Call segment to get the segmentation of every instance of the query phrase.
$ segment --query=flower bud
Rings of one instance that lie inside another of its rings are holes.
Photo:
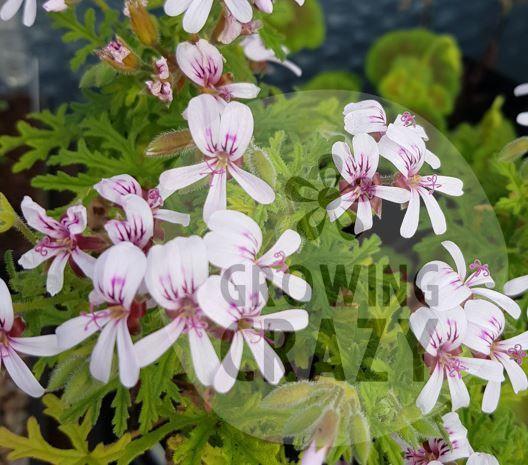
[[[125,73],[129,73],[137,71],[139,67],[139,59],[120,37],[116,36],[115,40],[112,41],[102,49],[96,52],[100,59],[108,64],[117,70]]]
[[[179,154],[194,147],[194,144],[189,130],[185,129],[183,130],[178,130],[166,132],[159,135],[149,144],[146,150],[146,157],[167,157]]]
[[[156,44],[158,40],[158,30],[156,24],[141,0],[127,0],[126,4],[130,18],[132,29],[139,40],[143,44],[150,47]]]

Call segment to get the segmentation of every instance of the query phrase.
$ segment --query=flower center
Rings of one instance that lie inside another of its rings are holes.
[[[56,239],[46,236],[40,240],[35,247],[35,251],[41,255],[45,257],[49,254],[51,250],[56,249],[64,249],[70,251],[75,248],[76,244],[73,238],[68,237]]]
[[[147,201],[151,209],[155,209],[159,208],[163,206],[163,200],[157,188],[153,188],[155,189],[150,189],[147,193]]]
[[[461,380],[462,376],[461,372],[466,369],[466,368],[458,358],[453,357],[449,354],[447,354],[442,357],[443,367],[448,371],[448,375],[452,378],[457,378]]]

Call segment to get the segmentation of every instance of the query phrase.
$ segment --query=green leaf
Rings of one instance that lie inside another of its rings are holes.
[[[528,151],[528,136],[524,136],[517,139],[507,144],[502,150],[499,154],[498,159],[504,162],[513,162],[519,159],[525,155]]]
[[[118,437],[122,436],[125,431],[127,430],[129,414],[128,410],[131,405],[130,391],[122,386],[119,386],[112,402],[112,406],[114,409],[114,415],[112,421],[113,428],[114,434]]]

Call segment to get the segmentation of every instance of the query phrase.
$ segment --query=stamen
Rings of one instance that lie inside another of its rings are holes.
[[[489,277],[490,273],[488,264],[482,264],[480,260],[479,259],[475,259],[473,263],[469,265],[470,270],[474,271],[473,277],[471,278],[479,276],[482,272],[483,277]]]
[[[515,346],[511,348],[507,351],[510,356],[510,359],[515,360],[519,366],[522,366],[523,361],[526,356],[527,356],[527,352],[523,350],[521,345],[520,344],[516,344]]]
[[[401,116],[401,122],[402,120],[404,126],[407,127],[411,126],[416,127],[416,125],[415,116],[409,112],[405,111]]]

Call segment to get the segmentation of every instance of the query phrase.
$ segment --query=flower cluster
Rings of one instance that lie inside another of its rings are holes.
[[[304,309],[292,309],[270,314],[261,314],[268,300],[266,279],[297,300],[308,301],[311,297],[311,288],[302,278],[288,273],[287,259],[301,247],[301,237],[293,230],[286,230],[268,252],[259,254],[263,238],[259,226],[250,218],[239,212],[222,209],[212,211],[207,220],[209,231],[205,236],[178,237],[163,244],[153,243],[162,239],[156,223],[163,221],[188,226],[189,215],[163,209],[163,200],[157,188],[146,190],[131,176],[124,174],[98,182],[94,187],[101,197],[121,208],[121,218],[109,219],[104,226],[108,237],[82,235],[87,226],[86,210],[82,205],[71,206],[59,221],[49,217],[43,209],[27,196],[22,203],[22,211],[29,225],[44,235],[34,248],[22,256],[19,263],[25,268],[35,268],[47,259],[54,259],[48,271],[47,289],[53,295],[62,289],[64,268],[69,261],[73,270],[92,279],[93,289],[86,304],[87,311],[59,326],[54,335],[31,338],[20,338],[25,326],[20,318],[14,318],[10,294],[4,282],[0,286],[1,357],[16,384],[30,395],[39,396],[44,392],[15,352],[35,355],[54,355],[75,346],[99,332],[90,360],[90,371],[94,378],[106,383],[111,377],[114,346],[117,346],[119,376],[123,386],[132,387],[137,383],[140,369],[154,362],[177,341],[181,334],[187,334],[196,377],[204,386],[213,386],[219,392],[228,392],[235,382],[242,360],[243,341],[247,344],[263,376],[271,383],[278,384],[284,373],[284,366],[265,336],[266,331],[299,331],[308,325],[308,315]],[[132,338],[141,332],[141,319],[157,307],[163,309],[169,322],[166,326],[136,341]],[[211,339],[231,339],[231,348],[224,361],[220,363]],[[209,275],[210,264],[221,270],[219,275]],[[103,251],[97,259],[83,250]]]
[[[413,332],[425,351],[424,361],[431,371],[431,375],[417,400],[417,406],[426,414],[433,409],[439,397],[443,384],[447,379],[453,410],[470,405],[470,396],[462,378],[463,371],[488,381],[484,395],[482,408],[484,412],[492,413],[497,408],[505,369],[515,392],[528,389],[528,378],[521,367],[528,348],[528,331],[510,339],[501,338],[507,323],[503,311],[517,319],[521,313],[519,305],[509,297],[492,289],[495,284],[488,266],[476,258],[469,266],[469,275],[463,254],[457,245],[450,241],[441,243],[452,257],[456,270],[449,264],[437,260],[427,263],[417,275],[416,284],[423,294],[426,305],[411,314],[410,323]],[[467,349],[469,357],[463,354],[463,346]]]
[[[373,224],[372,211],[381,218],[381,201],[386,200],[401,204],[407,204],[407,209],[400,230],[401,235],[408,239],[415,234],[418,227],[420,212],[420,199],[422,200],[430,217],[433,229],[436,234],[444,234],[447,228],[445,217],[433,194],[437,192],[453,196],[463,196],[463,182],[457,178],[433,174],[419,174],[424,162],[435,169],[440,167],[440,159],[426,148],[427,135],[423,127],[417,124],[414,116],[407,112],[397,116],[394,123],[387,124],[387,116],[382,106],[373,99],[347,105],[344,110],[344,129],[353,136],[352,148],[345,142],[336,142],[332,148],[334,162],[344,181],[340,185],[340,195],[326,207],[331,221],[335,221],[346,211],[350,209],[356,212],[355,233],[360,233],[371,228]],[[383,186],[382,177],[377,171],[380,155],[392,163],[398,171],[391,181],[392,186]]]

